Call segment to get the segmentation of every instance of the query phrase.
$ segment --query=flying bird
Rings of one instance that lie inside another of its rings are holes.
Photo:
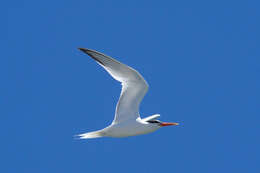
[[[116,107],[115,116],[112,124],[105,128],[100,130],[76,135],[81,139],[93,138],[104,137],[123,137],[132,136],[150,133],[155,131],[162,127],[174,125],[178,125],[178,123],[163,122],[156,119],[161,115],[157,114],[144,118],[140,118],[139,111],[139,105],[142,100],[148,89],[148,84],[140,74],[134,69],[108,56],[94,50],[83,48],[78,49],[87,54],[92,58],[108,72],[114,79],[122,83],[122,88],[119,100]]]

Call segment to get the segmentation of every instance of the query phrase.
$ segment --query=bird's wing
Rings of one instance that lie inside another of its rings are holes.
[[[133,119],[137,119],[139,116],[139,105],[142,100],[148,89],[148,85],[146,81],[144,79],[137,71],[126,65],[121,63],[118,61],[110,57],[96,51],[88,49],[82,48],[78,48],[82,51],[87,54],[99,63],[111,76],[122,84],[122,88],[120,98],[117,104],[116,108],[115,117],[113,123],[120,123],[127,120]]]
[[[156,114],[142,119],[143,121],[147,121],[156,119],[156,118],[160,117],[160,114]]]

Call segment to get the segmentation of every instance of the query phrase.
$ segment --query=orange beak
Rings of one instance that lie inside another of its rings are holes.
[[[164,122],[160,123],[160,126],[164,127],[165,126],[178,125],[179,125],[179,123],[175,123],[167,122]]]

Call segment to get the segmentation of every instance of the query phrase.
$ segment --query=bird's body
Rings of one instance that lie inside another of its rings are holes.
[[[112,124],[109,126],[97,132],[99,133],[103,136],[110,137],[120,137],[133,136],[137,135],[146,134],[154,131],[160,128],[160,126],[154,125],[153,126],[148,123],[143,121],[139,118],[135,120],[131,120],[116,124]]]
[[[139,105],[142,100],[148,89],[148,84],[140,74],[135,70],[125,65],[110,57],[96,51],[88,49],[82,48],[78,48],[82,51],[87,54],[95,60],[99,64],[115,79],[122,83],[122,89],[119,101],[118,101],[116,109],[115,117],[111,125],[101,130],[96,131],[82,134],[78,135],[81,139],[103,137],[122,137],[139,135],[149,133],[154,131],[164,126],[174,125],[178,125],[178,123],[165,123],[155,119],[161,115],[157,114],[143,119],[140,118],[139,111]]]

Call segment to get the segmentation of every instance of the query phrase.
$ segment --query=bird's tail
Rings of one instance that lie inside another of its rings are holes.
[[[103,137],[104,136],[101,130],[97,130],[99,131],[95,131],[81,134],[77,135],[75,135],[76,139],[81,139],[96,138]]]

